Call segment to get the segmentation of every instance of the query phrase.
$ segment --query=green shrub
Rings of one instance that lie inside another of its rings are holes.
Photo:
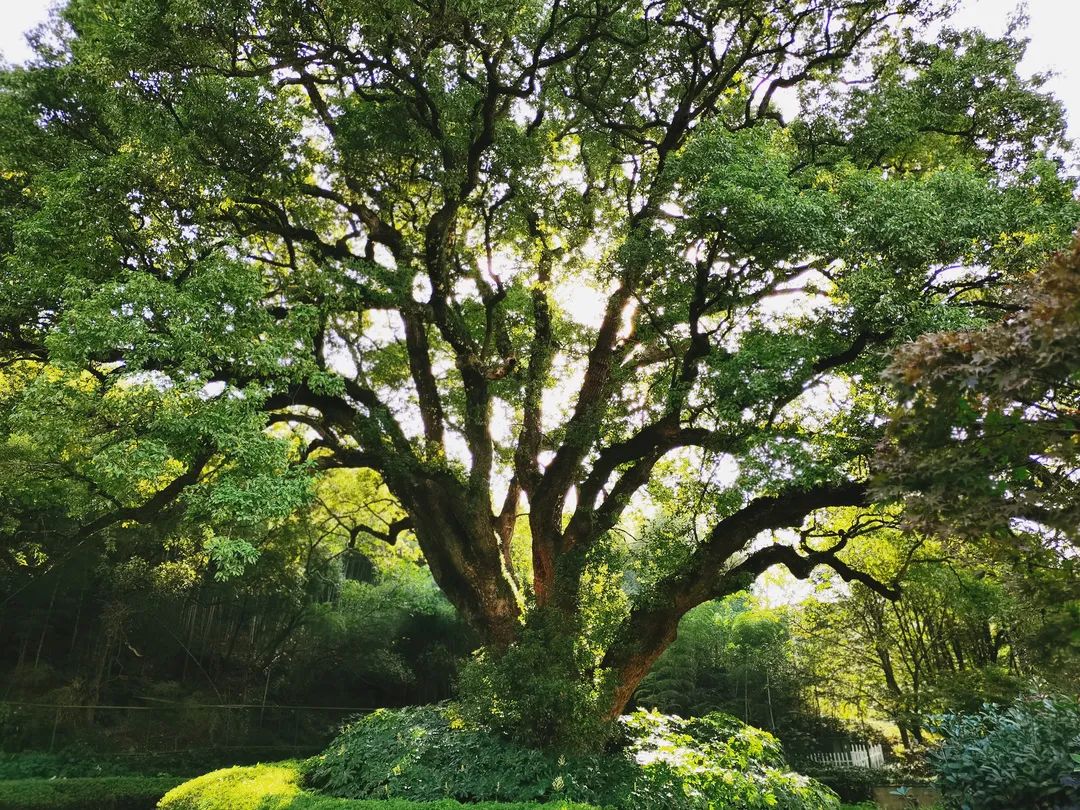
[[[894,764],[888,765],[882,768],[870,768],[847,765],[836,765],[807,762],[800,765],[800,771],[810,776],[832,789],[842,801],[856,803],[873,799],[873,788],[879,786],[908,785],[921,785],[933,783],[932,777],[912,767]]]
[[[92,778],[26,779],[0,781],[0,810],[113,810],[148,810],[168,791],[177,785],[180,779],[172,777],[115,776]]]
[[[426,801],[450,798],[465,802],[566,800],[630,810],[697,810],[701,808],[739,808],[743,810],[833,810],[837,805],[835,794],[812,779],[788,771],[777,739],[728,715],[714,714],[691,720],[639,711],[622,719],[620,747],[598,755],[558,756],[518,745],[483,729],[467,726],[450,706],[382,710],[353,723],[319,756],[305,762],[305,782],[328,794],[350,798],[397,798]]]
[[[9,753],[0,752],[0,780],[45,779],[57,777],[120,776],[132,775],[132,771],[123,763],[110,762],[106,763],[81,750],[65,750],[55,753],[39,752],[33,751]]]
[[[929,754],[929,758],[947,807],[965,810],[1003,810],[1076,807],[1080,802],[1080,722],[1080,703],[1074,698],[1029,696],[1019,697],[1007,707],[985,704],[980,712],[946,715],[934,719],[930,729],[943,737],[941,744]]]
[[[295,761],[273,764],[231,768],[213,772],[180,785],[165,795],[159,806],[160,810],[597,810],[586,806],[560,802],[541,805],[532,803],[483,803],[466,806],[451,800],[419,804],[403,799],[379,800],[355,800],[323,796],[305,790],[298,785],[299,767]]]
[[[593,644],[584,628],[568,628],[566,614],[542,611],[534,612],[515,645],[497,655],[480,649],[462,669],[459,681],[460,711],[473,724],[487,728],[526,745],[536,745],[569,751],[591,750],[606,742],[613,730],[608,714],[614,686],[609,673],[600,672],[591,678],[583,678],[580,673],[593,670],[603,647]],[[601,611],[595,603],[587,610],[591,615]]]
[[[881,772],[875,769],[859,767],[817,764],[806,763],[801,766],[802,771],[832,789],[839,797],[841,801],[856,803],[872,799],[874,786],[885,784]]]
[[[121,753],[96,751],[84,746],[49,752],[31,751],[0,753],[0,781],[20,779],[47,779],[63,777],[148,776],[165,776],[191,777],[227,766],[253,764],[267,758],[266,747],[232,747],[219,749],[209,748],[185,751],[147,752],[134,751]],[[286,751],[282,755],[295,755],[294,751]]]

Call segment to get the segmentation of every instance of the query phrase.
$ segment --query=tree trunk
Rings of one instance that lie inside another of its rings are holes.
[[[49,603],[41,630],[36,651],[33,667],[35,671],[38,667],[44,643],[51,619],[59,584],[58,580],[52,591]]]
[[[622,627],[621,640],[609,650],[605,656],[603,666],[611,670],[614,678],[615,686],[606,714],[609,719],[617,718],[624,710],[637,687],[648,673],[656,661],[677,637],[679,619],[687,611],[680,605],[674,604],[669,607],[635,615]]]
[[[650,650],[643,650],[627,658],[623,665],[615,671],[615,680],[616,686],[607,710],[606,717],[611,720],[616,719],[625,709],[638,686],[651,669],[653,665],[674,638],[674,632],[670,639],[661,646],[655,646]]]
[[[906,726],[898,722],[898,727],[902,743],[905,749],[910,749],[910,735]]]
[[[488,501],[478,503],[457,481],[429,478],[411,482],[404,500],[418,542],[438,586],[465,618],[480,634],[486,644],[496,649],[504,649],[520,636],[522,608],[521,598],[505,560]]]

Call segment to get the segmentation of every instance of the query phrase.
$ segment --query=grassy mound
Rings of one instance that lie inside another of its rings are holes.
[[[90,807],[99,810],[146,810],[154,806],[158,799],[182,779],[175,777],[113,776],[107,777],[65,778],[52,779],[32,778],[0,781],[0,810],[85,810]]]
[[[357,799],[456,800],[469,803],[487,801],[544,802],[563,800],[626,810],[837,810],[838,798],[828,787],[788,769],[778,742],[772,735],[748,726],[730,716],[717,713],[693,720],[640,711],[623,718],[620,743],[614,751],[592,756],[560,756],[522,747],[484,730],[466,726],[448,706],[379,711],[348,725],[324,753],[304,763],[304,782],[327,795]]]
[[[545,804],[525,803],[483,803],[466,806],[451,800],[420,804],[405,800],[353,800],[319,795],[303,789],[299,783],[299,766],[295,761],[273,764],[231,768],[213,772],[185,783],[167,793],[158,805],[161,810],[596,810],[590,807],[562,802]]]

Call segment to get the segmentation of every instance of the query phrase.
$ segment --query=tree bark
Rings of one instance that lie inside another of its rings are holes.
[[[428,479],[413,480],[404,499],[413,524],[413,530],[436,583],[488,645],[503,650],[519,636],[522,610],[521,599],[506,561],[490,506],[477,504],[457,482]]]

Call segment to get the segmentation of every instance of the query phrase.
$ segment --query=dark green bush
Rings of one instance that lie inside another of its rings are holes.
[[[482,803],[465,806],[451,799],[419,804],[403,799],[377,800],[355,800],[322,796],[303,789],[298,784],[298,762],[281,763],[224,769],[194,779],[172,790],[162,800],[159,810],[598,810],[584,805],[559,802],[540,805],[533,803]]]
[[[0,781],[15,779],[52,779],[62,777],[166,777],[198,777],[199,774],[235,765],[253,765],[268,758],[266,746],[232,746],[225,748],[195,748],[191,751],[131,752],[120,753],[95,751],[85,745],[52,752],[34,751],[0,752]],[[297,756],[297,752],[287,749],[277,756]],[[299,755],[305,756],[312,751],[301,751]]]
[[[871,768],[833,765],[810,762],[804,762],[799,767],[800,771],[832,789],[845,802],[860,802],[872,799],[874,786],[908,786],[929,784],[933,782],[932,776],[911,767],[892,763],[882,768]]]
[[[525,744],[559,748],[568,751],[591,750],[606,742],[612,730],[607,714],[615,684],[602,671],[593,678],[582,678],[580,673],[595,669],[594,663],[602,649],[581,626],[571,629],[563,612],[536,611],[523,629],[520,640],[496,657],[481,649],[462,669],[459,681],[460,711],[473,723]],[[595,624],[604,624],[597,617],[606,611],[594,598],[587,611]]]
[[[722,713],[691,720],[640,711],[622,719],[620,747],[604,754],[561,756],[523,747],[480,728],[467,726],[450,706],[378,711],[348,726],[323,754],[304,763],[305,782],[330,795],[352,798],[401,798],[422,801],[450,798],[462,801],[548,801],[561,799],[629,810],[697,810],[701,808],[800,810],[831,810],[837,806],[835,794],[815,781],[787,770],[777,739]]]
[[[94,778],[27,779],[0,781],[0,810],[121,810],[150,810],[165,793],[176,786],[182,779],[174,777],[114,776]]]
[[[1027,695],[1004,707],[987,704],[979,712],[938,716],[929,727],[943,738],[939,746],[929,754],[930,762],[947,807],[963,810],[1002,810],[1054,808],[1074,808],[1080,805],[1080,701],[1065,696],[1047,697]]]
[[[351,798],[403,798],[426,801],[449,798],[465,801],[544,801],[569,788],[574,799],[584,801],[595,799],[595,783],[610,778],[620,783],[626,777],[605,771],[606,758],[575,757],[570,761],[515,744],[493,734],[465,726],[446,706],[379,711],[348,726],[323,754],[304,763],[306,780],[329,794]],[[630,772],[631,764],[619,762],[616,768]],[[591,790],[577,782],[586,779]]]
[[[843,802],[861,802],[872,799],[874,786],[885,784],[880,770],[860,767],[804,763],[801,767],[802,772],[832,789]]]
[[[136,774],[124,762],[106,762],[82,750],[71,749],[53,753],[32,751],[12,753],[0,752],[0,780],[43,779],[58,777],[119,776]]]
[[[0,781],[22,779],[47,779],[63,777],[148,776],[168,776],[191,777],[227,766],[253,764],[267,758],[267,750],[263,747],[209,748],[185,751],[147,752],[136,751],[121,753],[97,751],[81,746],[50,752],[29,751],[10,753],[0,752]]]

